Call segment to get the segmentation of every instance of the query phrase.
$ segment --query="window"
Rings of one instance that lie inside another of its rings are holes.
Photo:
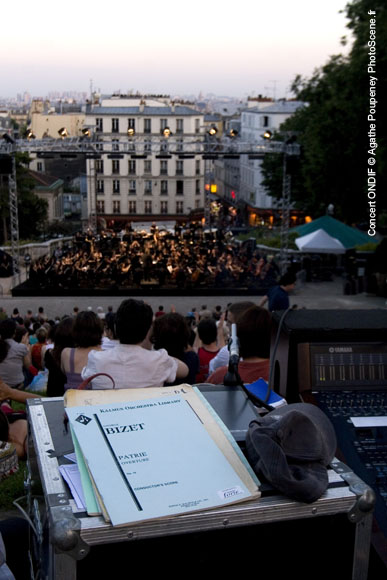
[[[136,180],[129,180],[129,195],[135,195],[136,193]]]
[[[119,139],[112,139],[112,151],[119,151],[120,148],[119,143]]]
[[[117,118],[112,118],[112,133],[116,133],[119,132],[119,119]]]
[[[152,214],[152,201],[145,201],[144,209],[144,213],[147,214]]]
[[[149,140],[145,140],[144,143],[144,152],[151,152],[152,149],[151,145],[151,141]]]
[[[105,204],[104,200],[98,200],[96,204],[97,213],[105,213]]]
[[[150,180],[145,180],[144,185],[144,194],[149,195],[153,194],[152,193],[152,181]]]
[[[113,194],[119,194],[120,192],[120,181],[118,180],[113,180]]]
[[[196,175],[200,175],[200,160],[196,160],[195,163],[195,173]]]
[[[200,194],[200,180],[195,180],[195,193],[196,195]]]
[[[260,120],[261,122],[261,127],[269,127],[270,125],[270,117],[266,115],[263,115]]]
[[[113,213],[115,214],[119,214],[121,213],[120,208],[120,202],[119,200],[115,200],[114,202],[113,200]]]
[[[97,180],[97,193],[104,193],[104,181],[102,180]]]
[[[195,119],[195,133],[199,133],[200,131],[200,119]]]
[[[151,133],[151,119],[144,119],[144,133],[148,133],[147,134]]]
[[[119,174],[120,172],[120,164],[119,160],[112,160],[112,173],[115,174]]]
[[[183,214],[183,202],[181,201],[177,201],[176,204],[176,214]]]
[[[102,141],[98,141],[100,142],[96,142],[95,145],[96,150],[103,151],[103,145]]]
[[[163,214],[167,214],[168,212],[168,202],[166,201],[161,201],[160,206],[160,213]]]
[[[176,139],[176,151],[179,152],[183,152],[183,139]]]
[[[103,173],[104,171],[104,167],[103,160],[96,160],[95,165],[95,169],[96,173]]]
[[[129,214],[135,214],[137,213],[136,208],[136,201],[129,201],[129,206],[128,211],[129,209]]]
[[[133,152],[131,153],[135,153],[136,149],[136,146],[134,142],[133,141],[129,141],[128,144],[128,151]]]
[[[130,175],[135,175],[136,173],[136,160],[129,160],[128,165],[128,171]]]
[[[128,118],[128,129],[132,129],[135,130],[135,119],[133,118]]]
[[[160,174],[163,175],[167,175],[168,173],[168,162],[165,160],[161,160],[160,163]]]
[[[43,166],[42,162],[37,162],[37,170],[38,172],[42,172],[43,170]]]
[[[177,119],[176,122],[176,132],[177,134],[181,134],[183,133],[184,123],[184,119]]]
[[[103,132],[103,119],[101,118],[96,118],[96,132]]]
[[[150,160],[145,160],[144,163],[144,173],[147,174],[151,174],[152,172],[152,161]]]
[[[168,151],[168,142],[165,140],[160,142],[160,152],[163,153],[167,153]]]
[[[163,131],[168,125],[168,120],[166,119],[160,119],[160,130]]]
[[[196,200],[195,201],[195,208],[198,209],[201,207],[201,203],[199,199],[198,199]]]
[[[177,160],[176,163],[176,175],[183,175],[184,171],[183,166],[184,168],[183,161],[181,160]]]
[[[184,191],[184,182],[182,180],[178,180],[177,182],[176,180],[176,194],[179,195],[183,195]]]
[[[163,195],[167,195],[168,193],[168,181],[166,180],[161,180],[161,187],[160,194]]]

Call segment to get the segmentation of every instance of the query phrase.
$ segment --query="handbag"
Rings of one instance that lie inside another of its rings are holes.
[[[92,387],[90,384],[92,380],[99,376],[105,376],[109,378],[112,382],[112,387],[114,390],[115,386],[115,382],[114,380],[109,374],[105,373],[97,373],[83,380],[78,386],[76,390],[79,390],[92,389]]]

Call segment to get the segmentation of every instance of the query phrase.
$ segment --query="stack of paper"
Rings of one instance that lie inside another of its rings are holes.
[[[259,497],[258,481],[224,425],[209,411],[199,391],[187,384],[176,387],[99,391],[68,391],[65,398],[66,410],[70,422],[87,509],[90,516],[100,512],[113,526],[211,508]]]

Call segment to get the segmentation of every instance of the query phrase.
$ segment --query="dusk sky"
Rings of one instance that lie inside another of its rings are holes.
[[[90,78],[95,89],[99,88],[103,93],[135,91],[184,95],[212,92],[216,94],[240,97],[263,94],[277,98],[291,96],[288,88],[297,73],[307,76],[328,60],[329,56],[347,50],[340,45],[341,36],[349,35],[344,14],[339,14],[347,0],[279,0],[263,1],[197,0],[193,2],[170,1],[126,2],[119,0],[70,0],[59,5],[47,0],[35,3],[25,0],[16,3],[6,2],[1,9],[2,30],[0,40],[0,97],[11,97],[28,90],[32,96],[44,96],[50,91],[90,91]]]

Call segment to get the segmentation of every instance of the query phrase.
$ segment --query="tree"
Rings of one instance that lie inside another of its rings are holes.
[[[302,149],[299,172],[292,181],[292,199],[298,207],[317,217],[325,212],[328,205],[333,202],[335,209],[335,216],[349,223],[366,221],[369,209],[367,194],[367,167],[370,123],[367,117],[370,107],[370,74],[367,66],[369,62],[370,18],[368,11],[375,11],[377,38],[377,60],[376,69],[378,105],[377,111],[378,143],[376,160],[378,192],[386,191],[387,182],[386,157],[387,147],[386,136],[380,132],[387,126],[386,107],[381,105],[386,102],[387,70],[387,7],[384,0],[354,0],[344,8],[349,21],[347,25],[354,35],[353,44],[348,56],[338,55],[334,56],[307,80],[297,75],[291,88],[298,99],[308,103],[307,107],[299,110],[280,127],[281,131],[295,131]],[[268,156],[263,163],[264,184],[270,194],[277,197],[281,194],[274,173],[281,173],[282,161]],[[380,193],[378,197],[378,211],[380,215],[387,206],[387,202]]]

